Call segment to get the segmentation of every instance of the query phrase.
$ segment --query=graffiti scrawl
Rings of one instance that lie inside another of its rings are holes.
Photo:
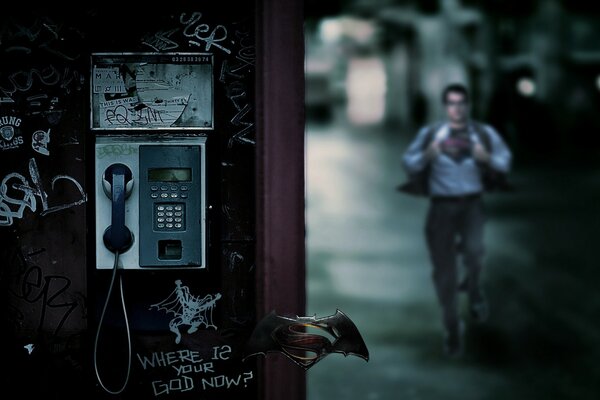
[[[31,184],[25,176],[15,172],[7,175],[0,181],[0,226],[9,226],[13,224],[15,218],[23,218],[25,209],[28,208],[34,213],[37,209],[37,197],[40,198],[42,209],[40,215],[45,215],[83,204],[87,201],[87,196],[79,182],[72,177],[67,175],[57,175],[52,178],[51,183],[51,188],[53,192],[58,181],[67,181],[71,182],[79,193],[80,198],[72,202],[51,206],[49,204],[49,194],[45,191],[41,181],[40,174],[35,158],[31,158],[29,162],[29,174],[31,178]]]
[[[175,316],[169,323],[169,330],[176,334],[175,343],[180,343],[181,339],[181,333],[179,329],[180,325],[189,325],[187,333],[191,334],[197,331],[200,326],[217,329],[213,322],[213,318],[212,314],[217,300],[221,298],[220,292],[214,295],[208,294],[202,298],[192,295],[187,286],[182,286],[182,280],[175,280],[176,287],[163,301],[151,305],[150,309],[162,310],[167,313],[171,313]]]

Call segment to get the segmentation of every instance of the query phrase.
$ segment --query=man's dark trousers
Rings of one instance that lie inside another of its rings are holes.
[[[454,330],[458,328],[459,321],[457,297],[458,285],[458,260],[460,254],[467,274],[467,289],[471,302],[481,301],[481,293],[479,289],[479,281],[484,251],[483,236],[485,218],[483,201],[479,194],[469,196],[455,197],[432,197],[427,217],[425,230],[430,259],[433,266],[432,276],[438,299],[442,308],[444,325],[447,330]]]

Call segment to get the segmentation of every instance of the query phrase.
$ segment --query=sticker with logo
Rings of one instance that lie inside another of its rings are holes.
[[[32,148],[37,152],[44,155],[48,156],[50,153],[48,147],[50,140],[50,128],[46,131],[40,130],[35,131],[32,136]]]
[[[278,315],[273,311],[262,319],[256,326],[244,350],[242,361],[252,356],[261,355],[265,356],[269,353],[276,352],[281,353],[286,356],[300,367],[307,370],[328,355],[334,353],[340,353],[346,356],[353,355],[369,361],[369,351],[358,329],[348,316],[338,309],[335,314],[321,318],[304,316],[288,317]],[[316,329],[317,333],[305,332],[306,328]]]
[[[20,129],[21,119],[17,117],[13,116],[0,116],[0,150],[10,150],[19,148],[24,142],[23,138],[20,134]]]

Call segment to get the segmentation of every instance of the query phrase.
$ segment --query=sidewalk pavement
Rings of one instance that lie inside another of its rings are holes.
[[[487,253],[483,278],[490,302],[491,317],[485,324],[477,325],[468,320],[465,298],[461,299],[467,324],[465,355],[459,359],[449,359],[443,356],[441,318],[432,284],[423,233],[427,200],[408,196],[395,191],[395,186],[404,179],[400,158],[410,136],[380,130],[348,131],[335,126],[308,126],[307,134],[307,315],[330,316],[337,308],[347,314],[358,327],[370,351],[370,360],[336,354],[329,355],[308,371],[308,400],[352,399],[495,400],[545,399],[549,398],[588,399],[595,394],[600,371],[596,362],[600,347],[598,310],[600,301],[595,282],[600,278],[595,252],[600,224],[600,169],[533,167],[515,168],[512,178],[517,188],[516,193],[487,195],[485,202],[489,218],[486,234]]]

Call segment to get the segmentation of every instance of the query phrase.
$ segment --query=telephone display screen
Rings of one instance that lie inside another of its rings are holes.
[[[149,168],[148,171],[148,181],[153,182],[188,182],[192,180],[192,172],[191,168]]]

